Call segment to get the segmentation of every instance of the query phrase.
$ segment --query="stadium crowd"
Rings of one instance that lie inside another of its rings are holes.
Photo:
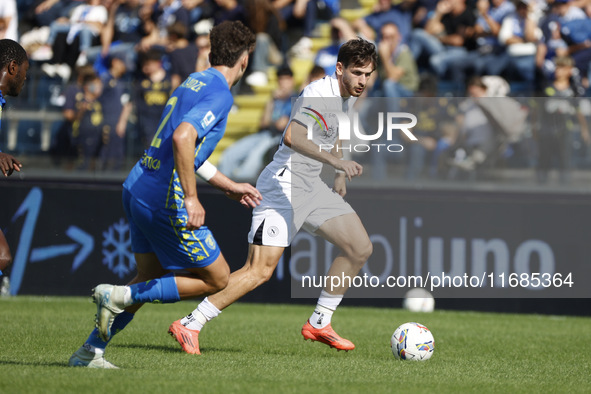
[[[251,94],[254,89],[269,85],[277,77],[289,75],[296,59],[304,59],[332,74],[340,44],[358,35],[378,43],[379,66],[367,95],[378,97],[418,98],[413,102],[421,114],[420,143],[410,148],[403,159],[406,176],[456,177],[463,172],[473,173],[476,167],[505,165],[537,168],[539,181],[547,180],[547,170],[554,165],[563,173],[571,166],[589,167],[589,134],[586,120],[591,114],[589,107],[570,100],[573,116],[562,115],[559,131],[537,131],[534,120],[519,141],[498,138],[478,121],[480,109],[454,100],[452,96],[467,97],[508,96],[575,98],[589,96],[591,73],[591,0],[566,0],[377,0],[370,12],[359,18],[343,18],[341,7],[361,8],[360,3],[342,4],[337,0],[18,0],[3,0],[0,6],[0,38],[18,39],[31,58],[30,84],[17,106],[21,110],[53,109],[63,112],[64,122],[52,132],[51,152],[60,166],[89,170],[122,169],[126,158],[136,159],[150,142],[170,93],[192,72],[208,68],[209,29],[225,20],[241,20],[256,33],[257,42],[245,80],[233,88],[233,94]],[[322,35],[320,25],[329,26],[331,43],[318,49],[314,45],[314,38]],[[554,143],[561,147],[556,159],[544,146]],[[464,114],[462,126],[453,128],[455,114]],[[270,96],[270,103],[277,103],[277,97],[285,98],[284,90]],[[261,127],[270,138],[268,118]],[[377,169],[389,163],[371,162]],[[520,101],[532,114],[531,103]],[[438,116],[445,116],[450,122],[438,122]],[[495,114],[486,113],[488,121]]]

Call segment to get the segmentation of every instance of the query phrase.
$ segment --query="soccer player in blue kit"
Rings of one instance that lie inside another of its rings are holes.
[[[29,66],[29,63],[26,52],[17,42],[9,39],[2,39],[0,42],[0,123],[3,108],[5,103],[4,95],[9,96],[18,96],[24,84]],[[0,172],[6,177],[10,176],[14,171],[20,171],[21,163],[10,154],[4,153],[0,149]],[[3,233],[0,229],[0,276],[2,276],[2,270],[6,270],[12,259],[11,253]]]
[[[193,73],[175,90],[167,103],[150,147],[131,171],[123,186],[123,203],[130,226],[132,249],[135,254],[138,275],[126,286],[98,285],[93,291],[93,298],[97,306],[96,327],[87,340],[70,358],[69,365],[96,368],[118,368],[104,359],[105,348],[112,336],[123,329],[132,319],[136,311],[146,302],[171,303],[186,299],[213,294],[223,289],[228,283],[230,270],[210,230],[204,224],[205,212],[197,196],[195,172],[230,197],[240,201],[242,205],[254,207],[260,203],[261,195],[252,185],[234,183],[206,161],[223,135],[233,100],[230,89],[243,75],[248,64],[249,55],[255,45],[255,35],[240,22],[224,22],[213,28],[210,34],[212,50],[210,56],[211,68],[199,73]],[[168,332],[182,345],[182,332],[173,323]]]

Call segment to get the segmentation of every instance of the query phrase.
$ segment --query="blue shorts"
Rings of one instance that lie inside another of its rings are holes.
[[[123,205],[129,222],[131,239],[131,248],[134,253],[155,253],[163,268],[173,270],[208,266],[216,260],[220,254],[220,249],[211,232],[207,227],[203,226],[196,230],[190,231],[185,228],[187,214],[185,210],[153,209],[143,204],[133,197],[129,191],[123,188]]]

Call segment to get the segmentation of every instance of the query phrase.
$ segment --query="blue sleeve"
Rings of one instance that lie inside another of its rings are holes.
[[[197,130],[199,139],[200,139],[207,135],[216,125],[221,123],[224,124],[232,105],[233,99],[229,91],[219,92],[213,91],[208,93],[205,98],[196,105],[186,114],[182,117],[181,122],[188,122]]]

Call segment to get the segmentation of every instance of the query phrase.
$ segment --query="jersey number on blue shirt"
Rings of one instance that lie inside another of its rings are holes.
[[[178,97],[174,96],[167,101],[165,108],[169,108],[169,109],[166,115],[162,120],[157,130],[151,143],[151,147],[159,148],[161,144],[161,140],[158,136],[166,124],[170,117],[178,101]]]

